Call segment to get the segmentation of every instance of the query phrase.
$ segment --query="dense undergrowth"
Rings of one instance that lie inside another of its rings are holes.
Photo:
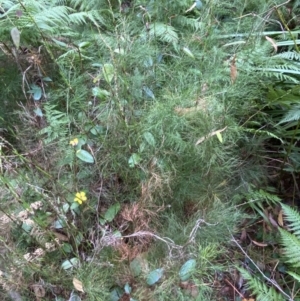
[[[299,102],[298,1],[195,1],[67,1],[0,1],[1,144],[0,153],[0,237],[1,243],[0,278],[1,300],[251,300],[251,296],[259,300],[299,300],[299,265],[296,258],[299,247],[299,231],[300,219],[294,206],[299,198]]]

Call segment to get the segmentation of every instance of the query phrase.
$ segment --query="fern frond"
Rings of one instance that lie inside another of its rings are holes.
[[[289,272],[287,273],[300,283],[300,275],[297,274],[293,272]]]
[[[191,18],[181,15],[179,15],[174,19],[174,23],[180,27],[186,27],[194,30],[198,30],[202,28],[200,27],[203,27],[203,23],[201,22],[197,19]]]
[[[267,286],[267,284],[260,279],[256,277],[251,275],[249,272],[244,269],[239,269],[240,272],[243,277],[247,282],[247,286],[250,291],[253,295],[256,295],[256,300],[259,301],[271,301],[269,300],[276,301],[282,301],[284,300],[283,296],[279,293],[272,287]]]
[[[300,106],[298,105],[299,106],[295,106],[290,110],[288,112],[284,117],[279,123],[279,124],[293,121],[296,121],[300,119]]]
[[[299,255],[300,253],[300,240],[293,234],[285,230],[279,228],[280,232],[283,246],[284,246],[284,251],[286,258],[285,262],[292,264],[293,267],[300,267]]]
[[[261,130],[248,128],[243,128],[243,131],[248,132],[253,134],[258,135],[264,136],[265,135],[269,137],[277,139],[277,140],[281,141],[282,144],[284,144],[284,141],[278,136],[271,132],[265,130]]]
[[[285,218],[289,223],[289,228],[297,237],[300,241],[300,213],[294,209],[289,206],[282,204],[282,208],[285,216]]]
[[[300,54],[294,51],[285,51],[287,52],[280,53],[273,56],[273,58],[277,59],[278,58],[289,60],[295,60],[300,61]]]
[[[46,103],[44,107],[45,111],[45,115],[48,123],[48,126],[44,128],[40,131],[40,134],[46,134],[47,136],[44,141],[47,144],[57,139],[57,138],[61,138],[66,136],[68,132],[69,118],[66,113],[61,112],[55,109],[57,105],[53,105]]]
[[[43,10],[38,13],[32,15],[34,19],[36,24],[40,29],[44,29],[49,31],[53,31],[56,26],[68,25],[68,18],[69,8],[65,6],[57,6],[55,7],[44,7]]]
[[[101,24],[105,24],[105,20],[97,11],[91,10],[93,11],[87,11],[75,12],[69,15],[70,21],[71,23],[80,25],[81,24],[86,24],[88,20],[89,21],[90,21],[97,26],[98,26]]]
[[[174,27],[163,23],[156,22],[152,24],[151,23],[149,33],[150,37],[155,38],[156,38],[160,41],[165,42],[172,44],[177,44],[179,39],[178,36],[177,32],[176,32]]]
[[[273,65],[270,69],[269,67],[265,68],[256,68],[257,70],[261,70],[265,72],[273,72],[284,73],[291,74],[300,75],[299,66],[290,64],[285,64],[283,65]]]

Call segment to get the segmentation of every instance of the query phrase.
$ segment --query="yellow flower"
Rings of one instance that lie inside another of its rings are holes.
[[[79,141],[78,142],[78,138],[74,138],[76,139],[71,140],[69,144],[73,146],[76,146],[77,145]]]
[[[80,204],[81,204],[86,201],[87,201],[86,193],[82,191],[81,192],[77,192],[74,199],[74,202],[76,202]]]

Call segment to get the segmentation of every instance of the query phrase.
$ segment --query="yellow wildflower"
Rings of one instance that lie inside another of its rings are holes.
[[[77,145],[79,141],[78,142],[78,138],[74,138],[76,139],[71,140],[69,144],[73,146],[76,146]]]
[[[76,202],[80,204],[81,204],[86,201],[87,201],[86,193],[82,191],[81,192],[77,192],[74,199],[74,202]]]

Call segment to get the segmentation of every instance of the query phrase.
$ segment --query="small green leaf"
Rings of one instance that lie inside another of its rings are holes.
[[[122,235],[120,231],[117,230],[113,232],[113,237],[118,238],[122,238]]]
[[[181,281],[185,281],[189,279],[191,277],[195,270],[196,266],[196,261],[195,259],[191,259],[187,261],[182,265],[182,266],[179,272],[179,276],[181,280]]]
[[[19,48],[20,44],[20,31],[15,27],[11,29],[11,36],[14,44],[17,49]]]
[[[71,206],[67,203],[65,203],[62,208],[64,213],[67,213],[70,207]]]
[[[65,270],[75,267],[77,267],[79,263],[79,260],[75,257],[69,260],[66,260],[62,263],[61,267]]]
[[[149,132],[145,132],[143,135],[148,144],[152,146],[155,146],[155,139],[153,135]]]
[[[52,82],[52,79],[48,77],[44,77],[43,80],[43,81],[48,82]]]
[[[26,232],[29,233],[33,227],[34,226],[30,224],[25,222],[25,220],[22,225],[22,229]]]
[[[105,225],[106,221],[105,219],[101,218],[99,218],[99,222],[102,226]]]
[[[189,49],[190,48],[184,47],[183,48],[184,53],[188,55],[190,57],[194,59],[195,59],[194,55],[193,54]]]
[[[163,275],[163,269],[161,268],[159,269],[157,269],[149,273],[146,280],[146,283],[151,286],[152,285],[153,285],[159,281]]]
[[[96,87],[92,88],[92,90],[93,96],[97,97],[101,99],[106,99],[109,95],[110,97],[110,92],[104,89],[102,89],[98,87]]]
[[[123,294],[123,290],[122,292],[121,288],[117,287],[118,288],[115,288],[111,291],[110,296],[110,301],[119,301]]]
[[[118,54],[123,55],[125,54],[125,50],[122,48],[118,48],[114,49],[114,52]]]
[[[105,133],[105,128],[103,126],[97,125],[96,126],[90,129],[90,132],[94,135],[96,136],[97,135]]]
[[[140,275],[142,271],[142,268],[140,262],[136,257],[134,260],[130,262],[130,268],[134,276],[136,277]]]
[[[75,212],[79,212],[79,206],[80,206],[77,202],[73,202],[70,207],[71,210]]]
[[[198,10],[202,9],[203,5],[201,1],[200,0],[196,0],[195,3],[196,3],[196,7]]]
[[[75,242],[78,247],[83,240],[83,235],[80,231],[76,236],[75,238]]]
[[[35,112],[36,116],[41,117],[43,117],[43,114],[41,109],[40,108],[36,108],[34,111],[34,114]]]
[[[59,219],[55,221],[54,220],[53,227],[56,229],[61,229],[65,227],[66,226],[66,222],[64,220],[60,219]]]
[[[109,222],[111,222],[115,217],[118,213],[120,209],[120,204],[118,203],[115,204],[109,207],[104,216],[105,220]]]
[[[52,37],[52,41],[54,41],[57,45],[62,47],[67,48],[69,47],[68,44],[65,43],[61,41],[57,40],[53,38]]]
[[[78,44],[79,49],[80,48],[83,48],[89,46],[90,44],[90,42],[82,42]]]
[[[72,246],[68,243],[63,243],[62,247],[63,251],[67,253],[71,253],[73,250]]]
[[[72,293],[72,294],[69,300],[67,301],[82,301],[82,299],[76,294]]]
[[[76,156],[81,160],[87,163],[94,163],[94,159],[92,155],[88,152],[85,150],[80,149],[76,151]]]
[[[114,76],[114,68],[112,64],[106,63],[108,64],[104,64],[102,69],[104,77],[107,83],[111,83],[112,80]]]
[[[155,98],[154,94],[150,88],[146,86],[144,86],[143,89],[147,97],[148,97],[154,100]]]
[[[220,142],[221,143],[223,143],[223,139],[221,133],[219,132],[217,132],[216,135],[218,139]]]
[[[124,289],[125,293],[129,295],[130,294],[132,289],[131,288],[129,284],[127,282],[124,287]]]
[[[31,86],[31,90],[28,91],[28,93],[32,93],[33,95],[33,99],[36,101],[40,100],[42,96],[42,91],[41,87],[38,86],[34,84],[32,85]]]
[[[130,157],[128,161],[129,167],[133,168],[134,167],[140,163],[141,162],[141,158],[138,154],[134,153],[130,156]]]

